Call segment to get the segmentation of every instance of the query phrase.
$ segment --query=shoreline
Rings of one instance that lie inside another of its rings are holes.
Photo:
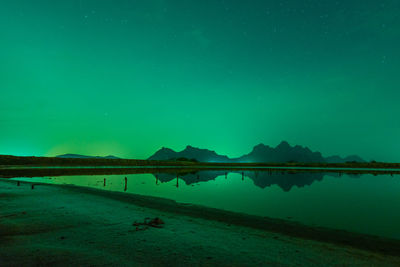
[[[35,184],[35,189],[31,191],[29,182],[21,182],[21,186],[17,186],[15,181],[0,178],[0,204],[4,207],[0,212],[0,234],[1,238],[0,246],[0,263],[5,257],[6,263],[11,259],[6,254],[13,255],[17,260],[23,246],[10,252],[9,242],[13,243],[13,239],[22,237],[18,227],[30,233],[41,232],[41,225],[50,222],[50,229],[59,224],[68,224],[61,227],[61,232],[72,227],[68,222],[72,220],[79,224],[95,225],[90,217],[98,217],[100,221],[109,221],[110,225],[115,225],[114,232],[126,231],[118,227],[127,228],[133,232],[132,225],[136,213],[144,211],[144,216],[157,214],[161,219],[166,220],[165,230],[170,229],[171,222],[167,218],[174,218],[179,226],[174,233],[167,232],[171,238],[187,238],[179,234],[181,228],[194,227],[192,231],[196,231],[206,225],[206,229],[202,233],[206,236],[210,231],[219,237],[216,242],[222,242],[222,246],[226,246],[224,238],[234,238],[229,235],[235,236],[250,246],[252,242],[259,242],[259,246],[267,245],[271,242],[280,242],[280,247],[285,246],[291,247],[294,243],[301,243],[312,244],[310,250],[303,253],[312,253],[316,246],[326,254],[330,255],[332,249],[337,252],[342,250],[374,258],[381,264],[384,257],[388,266],[400,264],[400,240],[395,240],[331,229],[311,227],[288,221],[255,216],[214,209],[201,206],[178,203],[172,200],[154,197],[107,191],[91,188],[63,185]],[[41,203],[33,208],[42,215],[29,218],[32,211],[25,210],[30,203],[26,201],[37,201]],[[218,261],[219,257],[232,257],[234,252],[226,251],[227,255],[213,256],[211,262],[225,265]],[[85,229],[84,236],[96,236],[96,230]],[[108,247],[107,241],[100,238],[94,243]],[[130,244],[131,240],[122,239],[115,244]],[[130,209],[133,217],[126,223],[127,217],[131,217],[124,209]],[[78,216],[69,219],[69,214],[78,212]],[[60,230],[53,230],[46,234],[52,236]],[[156,233],[156,229],[150,229],[142,232]],[[301,250],[302,245],[294,245],[295,250]],[[249,233],[256,236],[253,241],[248,237]],[[175,242],[169,246],[178,246],[176,249],[182,249]],[[70,206],[70,210],[65,214],[65,206]],[[265,257],[258,255],[253,255],[254,259]],[[162,237],[156,236],[151,238],[156,241]],[[190,242],[196,242],[197,235],[192,233],[195,239]],[[49,217],[50,215],[61,220],[61,222]],[[58,239],[53,238],[51,242],[58,243]],[[23,210],[22,213],[15,213],[14,210]],[[168,257],[163,259],[168,263]],[[90,262],[97,266],[97,262]],[[331,249],[324,250],[325,246]],[[121,254],[127,251],[122,249]],[[209,250],[207,253],[216,253]],[[118,213],[125,214],[121,217]],[[26,237],[31,240],[30,235]]]
[[[68,185],[50,184],[50,186],[57,186],[62,187],[73,192],[80,193],[90,194],[112,199],[126,203],[130,203],[134,205],[177,214],[241,226],[272,232],[294,237],[341,245],[350,246],[359,249],[395,256],[400,255],[400,240],[381,237],[377,236],[321,227],[309,226],[300,223],[287,220],[247,214],[224,210],[193,204],[180,203],[173,200],[164,198],[114,191],[103,190],[89,187],[83,187],[72,185]],[[48,185],[44,183],[35,183],[33,184]]]

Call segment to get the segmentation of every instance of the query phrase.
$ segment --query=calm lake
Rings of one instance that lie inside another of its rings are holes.
[[[221,209],[274,218],[296,221],[307,225],[320,226],[400,239],[400,176],[363,174],[359,175],[323,172],[300,172],[242,171],[236,170],[232,172],[221,170],[216,171],[202,171],[186,174],[158,173],[119,175],[102,175],[70,176],[27,178],[11,178],[17,180],[61,184],[71,184],[107,190],[161,197],[175,200],[179,202],[197,204]]]

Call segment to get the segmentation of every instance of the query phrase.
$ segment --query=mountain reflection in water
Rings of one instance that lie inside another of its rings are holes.
[[[306,186],[310,186],[313,182],[323,180],[324,176],[328,175],[334,177],[342,177],[341,173],[328,172],[324,173],[320,172],[309,172],[265,171],[200,171],[186,174],[160,173],[152,174],[155,176],[156,182],[167,183],[177,178],[177,184],[179,187],[179,180],[182,180],[187,185],[214,180],[221,175],[228,179],[228,173],[238,173],[242,175],[242,178],[247,177],[251,179],[255,186],[262,188],[271,187],[269,186],[275,185],[279,186],[283,191],[288,192],[295,186],[299,188]],[[355,174],[351,174],[352,177],[358,177],[361,175]]]

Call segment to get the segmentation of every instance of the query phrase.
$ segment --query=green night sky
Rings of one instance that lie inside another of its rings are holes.
[[[89,155],[113,155],[130,158],[147,158],[163,145],[180,151],[187,145],[211,149],[232,157],[250,152],[253,146],[260,143],[276,146],[282,139],[320,151],[324,156],[357,154],[368,160],[400,162],[400,72],[400,0],[341,0],[337,1],[303,0],[272,1],[206,0],[196,1],[176,0],[1,0],[0,12],[0,154],[51,156],[67,153],[77,153]]]

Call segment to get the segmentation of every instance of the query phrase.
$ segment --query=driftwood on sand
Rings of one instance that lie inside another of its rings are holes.
[[[136,226],[136,231],[149,229],[147,228],[151,227],[158,228],[163,228],[164,223],[165,225],[164,221],[157,217],[156,217],[152,219],[148,217],[147,216],[144,220],[144,222],[138,222],[136,221],[131,225]]]

